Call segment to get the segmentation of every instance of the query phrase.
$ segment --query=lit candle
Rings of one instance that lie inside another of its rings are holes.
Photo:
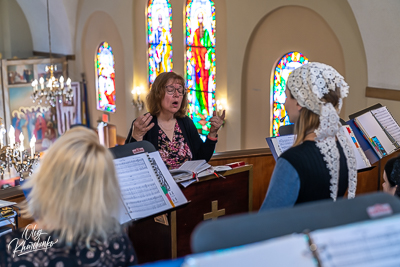
[[[64,78],[62,75],[59,80],[60,82],[61,89],[65,88],[64,87]]]
[[[66,82],[66,83],[68,86],[69,91],[71,88],[71,80],[69,77]]]
[[[44,88],[44,78],[42,77],[40,77],[39,82],[41,86],[42,91]]]
[[[4,125],[5,124],[1,124],[0,131],[0,149],[3,148],[4,142],[4,135],[6,132]]]
[[[9,142],[10,148],[14,148],[13,147],[15,143],[15,130],[13,126],[11,124],[9,132]]]
[[[30,142],[31,154],[31,158],[34,158],[35,152],[35,144],[36,140],[35,135],[33,135]]]
[[[37,80],[34,80],[31,84],[33,91],[34,92],[35,92],[35,88],[36,90],[35,86],[37,82]]]

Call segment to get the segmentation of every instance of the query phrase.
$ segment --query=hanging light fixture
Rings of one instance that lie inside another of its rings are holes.
[[[36,79],[31,83],[33,91],[31,97],[34,102],[38,101],[41,103],[43,97],[53,108],[56,104],[57,100],[61,102],[64,95],[66,101],[69,102],[71,101],[73,96],[73,92],[71,88],[71,79],[68,77],[65,84],[63,75],[59,79],[54,76],[54,71],[57,71],[57,66],[52,64],[51,38],[50,26],[49,9],[49,0],[47,0],[47,20],[48,24],[49,46],[50,62],[50,66],[46,66],[45,71],[50,73],[49,77],[47,77],[45,81],[43,77],[38,80]]]

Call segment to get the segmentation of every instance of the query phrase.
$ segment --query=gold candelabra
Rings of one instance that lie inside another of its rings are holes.
[[[30,142],[31,153],[29,153],[24,149],[24,145],[23,143],[24,137],[22,133],[19,134],[20,143],[15,143],[15,129],[11,126],[8,134],[9,136],[9,141],[8,146],[4,146],[4,137],[6,132],[3,124],[0,125],[0,176],[3,181],[4,177],[4,174],[11,171],[13,167],[20,176],[20,178],[24,178],[24,174],[27,172],[32,175],[32,169],[35,163],[36,165],[40,156],[38,153],[35,153],[35,145],[36,139],[34,135]],[[1,117],[0,122],[1,124]]]

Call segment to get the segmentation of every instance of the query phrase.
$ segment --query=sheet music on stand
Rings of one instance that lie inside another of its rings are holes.
[[[293,146],[295,139],[295,135],[291,134],[292,135],[287,135],[275,137],[267,137],[266,140],[272,153],[275,160],[284,152]]]
[[[322,266],[326,267],[341,266],[341,267],[350,266],[354,267],[357,266],[369,267],[376,266],[398,266],[400,262],[400,215],[394,216],[378,220],[373,220],[321,230],[317,230],[309,234],[318,249],[318,253]]]
[[[387,108],[387,107],[378,104],[356,113],[349,116],[350,120],[348,123],[352,128],[356,136],[362,136],[367,141],[366,145],[359,139],[361,145],[371,164],[372,164],[382,158],[391,154],[400,148],[400,127]]]
[[[398,143],[400,143],[400,127],[397,122],[387,108],[386,106],[379,108],[371,111],[371,112],[380,125],[389,135],[391,137]]]
[[[286,266],[307,267],[311,266],[334,267],[357,267],[399,266],[400,260],[400,214],[390,217],[319,230],[308,233],[293,234],[255,243],[246,245],[188,256],[185,260],[184,267],[211,267],[228,266],[233,267],[250,266],[254,267],[269,266]]]
[[[167,168],[162,160],[158,150],[150,153],[143,153],[115,158],[114,162],[121,190],[120,221],[121,225],[131,220],[136,220],[160,213],[187,203],[187,200],[173,179]],[[120,146],[118,149],[122,149]]]

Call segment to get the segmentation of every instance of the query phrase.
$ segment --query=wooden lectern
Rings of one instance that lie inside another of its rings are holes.
[[[168,259],[185,256],[192,253],[190,246],[190,236],[196,226],[201,222],[205,220],[214,220],[222,216],[251,212],[252,208],[252,192],[253,172],[252,165],[247,165],[242,167],[223,172],[220,177],[213,175],[201,178],[201,180],[190,185],[186,188],[181,187],[182,191],[190,203],[187,205],[161,216],[157,216],[143,219],[133,223],[128,229],[128,233],[136,252],[139,263],[151,262],[157,260]]]

